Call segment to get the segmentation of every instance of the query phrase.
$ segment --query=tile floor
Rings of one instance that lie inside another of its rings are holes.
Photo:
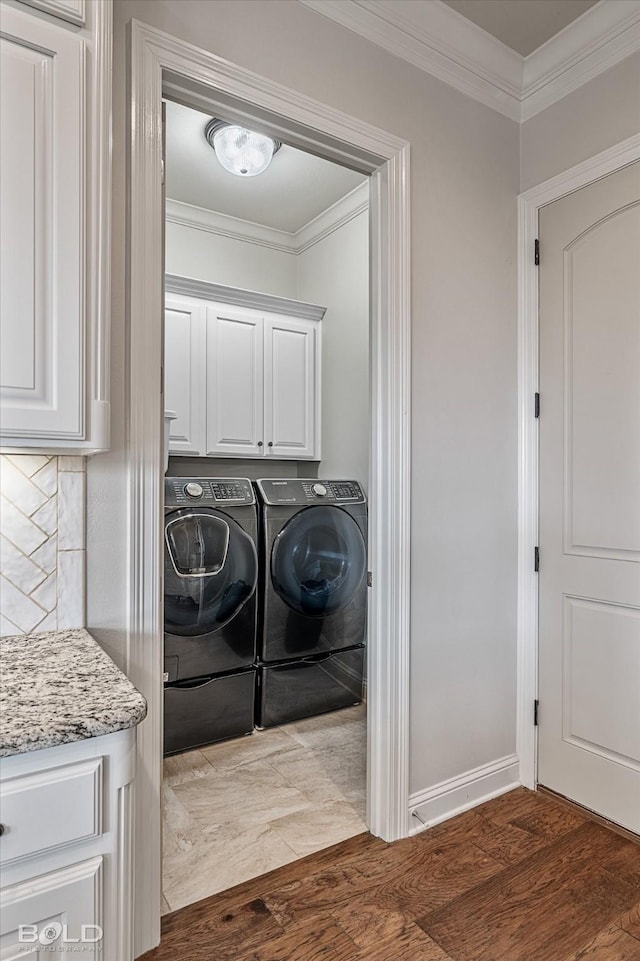
[[[182,907],[365,831],[366,755],[366,708],[360,705],[164,759],[163,856],[163,914]]]

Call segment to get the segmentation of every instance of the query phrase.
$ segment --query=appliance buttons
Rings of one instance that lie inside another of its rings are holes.
[[[317,483],[312,485],[312,492],[317,496],[323,497],[327,495],[328,492],[326,487],[322,483]]]
[[[193,499],[202,497],[203,493],[203,487],[198,483],[194,482],[190,482],[185,485],[184,490],[185,494],[189,497]]]

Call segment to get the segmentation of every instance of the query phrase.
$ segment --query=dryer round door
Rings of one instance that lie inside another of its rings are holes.
[[[347,606],[360,586],[365,575],[367,559],[364,537],[356,521],[344,510],[331,506],[314,507],[302,509],[287,523],[274,540],[271,557],[271,576],[274,589],[281,599],[294,611],[307,617],[322,617],[334,614]]]
[[[174,635],[195,636],[209,633],[222,627],[233,618],[256,590],[258,570],[257,554],[254,542],[235,520],[222,512],[208,508],[175,510],[165,518],[165,574],[164,597],[165,630]]]

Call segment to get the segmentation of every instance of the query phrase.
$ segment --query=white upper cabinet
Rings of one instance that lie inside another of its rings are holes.
[[[86,20],[86,0],[22,0],[22,2],[37,9],[41,10],[61,19],[81,26],[85,24]]]
[[[207,454],[225,454],[229,456],[261,456],[264,449],[263,374],[263,318],[258,312],[241,310],[221,304],[211,304],[207,309],[206,407],[207,415]]]
[[[292,459],[319,458],[316,434],[316,415],[320,401],[318,394],[316,369],[319,355],[316,349],[317,323],[283,317],[268,316],[265,321],[264,333],[265,405],[266,456]]]
[[[70,27],[67,23],[0,3],[0,184],[1,224],[0,347],[0,443],[4,449],[36,449],[49,452],[106,450],[109,440],[108,367],[106,352],[108,316],[109,185],[110,167],[109,142],[110,94],[97,87],[110,59],[111,4],[88,4],[86,28]],[[78,25],[85,21],[84,3],[57,3]],[[89,69],[97,82],[89,85]],[[35,4],[51,12],[50,4]]]
[[[169,453],[211,456],[293,459],[320,459],[320,321],[324,308],[172,277],[166,297],[165,362],[165,407],[178,413],[171,428]],[[194,320],[204,309],[206,318],[195,322],[202,334],[194,337]],[[206,436],[205,443],[193,440],[203,429]],[[174,291],[194,291],[195,297]]]
[[[206,347],[205,306],[200,302],[191,298],[166,295],[165,306],[165,378],[164,409],[174,411],[177,415],[170,425],[170,451],[186,455],[204,455],[206,446],[206,412],[203,398],[205,389],[203,359]]]

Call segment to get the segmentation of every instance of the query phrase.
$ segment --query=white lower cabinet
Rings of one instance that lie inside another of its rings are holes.
[[[256,294],[251,295],[251,306],[242,305],[242,292],[197,282],[183,281],[184,287],[196,286],[199,297],[170,292],[165,295],[165,408],[178,413],[170,429],[170,454],[283,459],[320,459],[320,322],[324,309]],[[215,293],[229,296],[230,303],[212,300]],[[308,316],[294,316],[295,309]],[[274,308],[285,306],[286,314]],[[211,299],[202,296],[210,289]]]
[[[131,840],[132,786],[135,770],[135,728],[92,739],[2,759],[0,766],[0,818],[3,826],[0,841],[0,958],[4,961],[26,958],[67,957],[100,958],[104,961],[131,961],[133,954],[132,921]]]
[[[47,957],[47,947],[57,956],[82,951],[82,958],[96,958],[101,955],[103,936],[102,917],[100,906],[104,859],[100,856],[9,886],[2,891],[2,935],[0,939],[0,954],[1,958]]]

